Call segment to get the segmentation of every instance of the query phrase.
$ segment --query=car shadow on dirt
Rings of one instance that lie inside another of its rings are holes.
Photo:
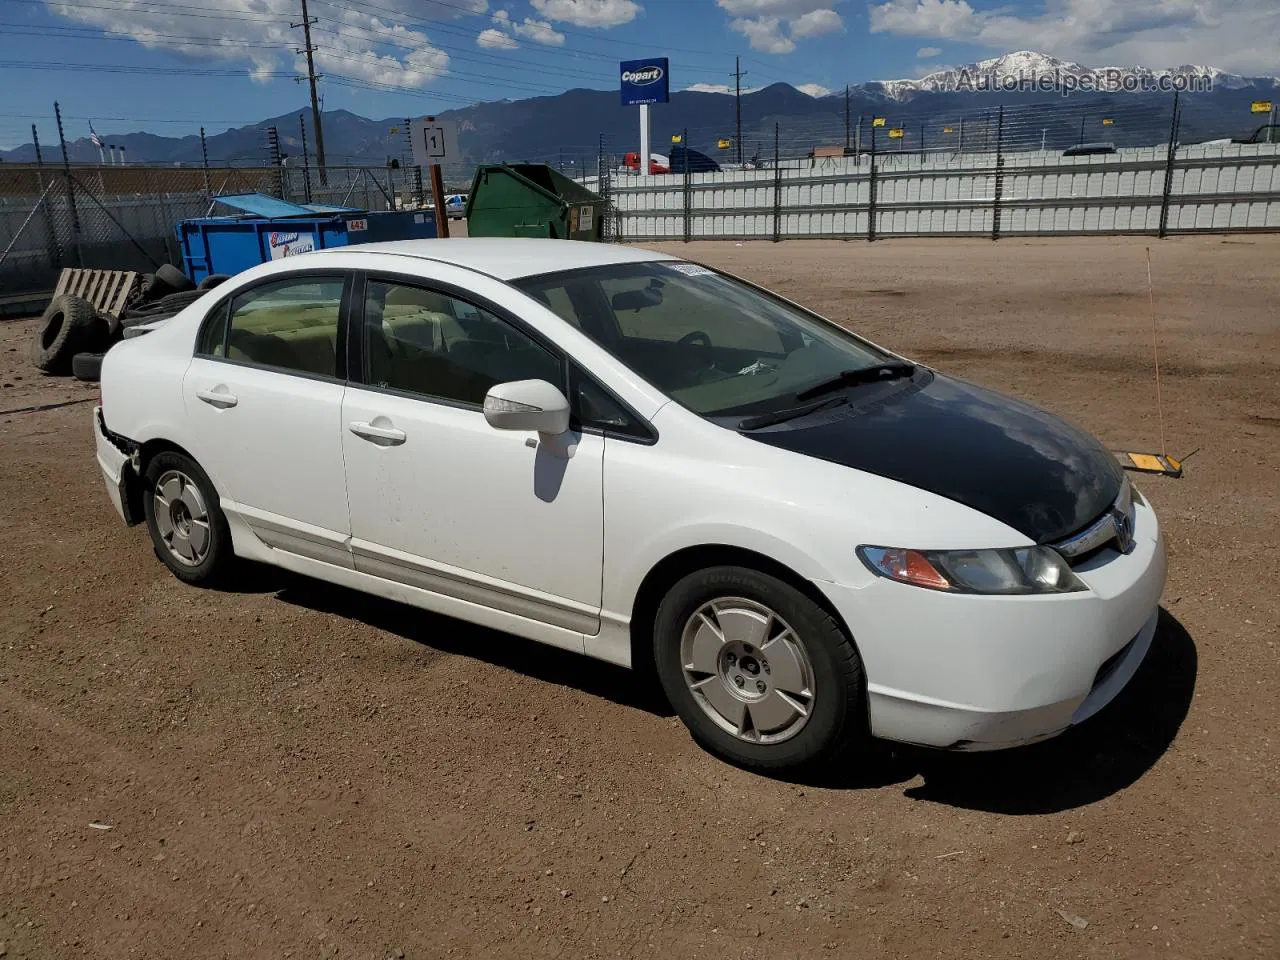
[[[1091,720],[1052,740],[1028,747],[990,753],[956,753],[884,746],[888,768],[879,779],[891,780],[894,768],[914,783],[903,791],[909,798],[962,808],[1014,815],[1054,813],[1089,805],[1129,787],[1150,770],[1170,747],[1188,713],[1196,685],[1198,659],[1194,641],[1180,622],[1162,607],[1153,645],[1140,669],[1116,700]]]
[[[637,683],[633,671],[568,651],[353,590],[280,571],[268,572],[262,584],[273,584],[278,600],[354,620],[435,650],[476,660],[546,682],[568,687],[665,718],[675,716],[656,684]]]

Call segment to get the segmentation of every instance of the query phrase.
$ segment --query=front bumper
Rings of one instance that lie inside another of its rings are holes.
[[[1135,503],[1133,548],[1125,555],[1107,549],[1075,569],[1090,591],[1052,596],[986,597],[951,595],[878,579],[860,588],[823,584],[848,625],[862,657],[867,678],[871,733],[885,739],[960,750],[992,750],[1029,744],[1055,736],[1098,712],[1115,698],[1136,672],[1153,642],[1166,574],[1165,545],[1154,513],[1146,502]]]

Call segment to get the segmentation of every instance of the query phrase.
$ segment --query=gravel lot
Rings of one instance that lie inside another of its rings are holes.
[[[0,323],[0,856],[0,957],[331,957],[859,957],[1085,957],[1274,958],[1280,955],[1280,707],[1277,472],[1280,446],[1280,236],[1153,241],[1168,450],[1192,456],[1184,480],[1139,480],[1166,525],[1172,563],[1158,644],[1125,696],[1093,723],[1047,746],[977,758],[887,750],[820,783],[786,783],[745,774],[700,752],[662,702],[622,670],[319,584],[259,570],[241,591],[208,592],[180,585],[154,557],[144,529],[125,529],[111,509],[93,458],[89,402],[23,414],[14,408],[96,397],[93,386],[43,378],[26,363],[32,322]],[[1104,240],[820,242],[670,245],[780,290],[907,354],[1049,407],[1119,448],[1159,449],[1143,239]]]

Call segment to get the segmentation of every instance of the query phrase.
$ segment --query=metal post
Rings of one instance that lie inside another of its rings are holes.
[[[735,115],[736,127],[735,140],[737,155],[737,162],[740,168],[743,164],[742,141],[741,104],[741,78],[745,75],[740,67],[740,57],[735,56],[735,71],[733,75],[735,79]]]
[[[1180,104],[1179,91],[1175,91],[1172,114],[1171,127],[1167,151],[1160,217],[1157,235],[1161,239],[1167,236],[1168,219],[1171,196],[1178,135],[1180,123]]]
[[[449,238],[449,226],[447,212],[445,208],[445,198],[441,168],[440,164],[433,164],[430,165],[430,180],[435,208],[435,218],[438,238]]]
[[[46,249],[52,260],[52,265],[59,270],[64,262],[64,254],[55,227],[47,200],[43,200],[40,205],[42,209],[46,236]],[[32,138],[35,154],[37,184],[43,198],[46,192],[42,171],[43,159],[36,125],[32,124],[31,128]]]
[[[200,137],[205,191],[206,195],[210,193],[210,185],[209,166],[207,150],[207,144],[205,132],[205,127],[200,127]]]
[[[959,121],[958,130],[958,138],[957,153],[963,153],[964,149],[964,119],[962,116]]]
[[[1085,142],[1085,137],[1087,114],[1082,114],[1079,145],[1083,145]]]
[[[844,145],[846,154],[850,147],[851,133],[850,100],[850,87],[846,83],[845,98],[845,114],[844,118],[845,128],[845,141]]]
[[[640,154],[638,175],[642,178],[646,178],[650,175],[651,163],[650,157],[651,147],[650,108],[648,104],[641,104],[639,108],[640,126]]]
[[[926,147],[926,139],[925,137],[926,125],[923,121],[920,128],[921,132],[920,139],[920,150],[923,158]]]
[[[855,154],[860,156],[861,152],[861,141],[863,122],[864,117],[861,114],[858,119],[855,135]]]
[[[1001,206],[1003,186],[1003,177],[1004,159],[1002,150],[1003,144],[1003,106],[999,107],[996,137],[996,157],[993,212],[992,241],[999,240],[1001,225]]]
[[[773,240],[777,243],[781,238],[781,203],[782,173],[780,164],[779,133],[779,124],[775,121],[774,156],[774,169],[775,173],[774,182]]]
[[[75,255],[75,262],[78,267],[84,267],[81,245],[81,226],[76,205],[75,193],[71,173],[59,104],[55,101],[55,115],[61,150],[66,193],[72,220],[72,242]]]
[[[688,157],[688,142],[687,127],[682,132],[682,143],[684,147],[683,194],[683,238],[686,243],[691,240],[691,182],[690,163]]]
[[[269,162],[274,171],[273,175],[275,188],[275,194],[279,199],[284,199],[284,181],[282,169],[282,159],[280,154],[278,132],[273,125],[266,130],[268,150],[268,156]]]
[[[305,126],[305,114],[299,113],[299,120],[303,161],[304,189],[305,203],[312,203],[312,194],[310,174],[308,149]]]
[[[868,242],[873,242],[877,239],[876,234],[876,166],[877,128],[873,125],[871,129],[870,162],[870,167],[868,185]]]

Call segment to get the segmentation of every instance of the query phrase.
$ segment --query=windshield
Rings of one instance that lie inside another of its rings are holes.
[[[711,269],[683,261],[654,261],[587,268],[513,281],[515,285],[542,302],[680,404],[705,417],[756,415],[794,407],[797,394],[852,371],[885,363],[886,355],[845,331],[760,290]]]

